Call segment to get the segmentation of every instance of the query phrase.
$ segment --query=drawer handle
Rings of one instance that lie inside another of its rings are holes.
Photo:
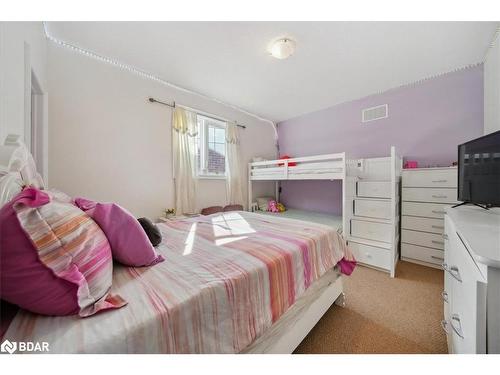
[[[452,314],[451,319],[451,326],[453,330],[460,338],[464,339],[463,331],[462,331],[460,318],[458,314]],[[457,321],[458,327],[453,323]]]
[[[448,293],[445,291],[444,290],[441,294],[442,298],[445,303],[448,303]]]
[[[445,259],[443,257],[433,256],[430,257],[433,259],[439,260],[442,261]]]
[[[441,210],[432,210],[431,212],[435,214],[445,214],[445,211]]]
[[[446,320],[441,320],[441,326],[445,333],[448,334],[449,334],[448,325],[448,321]]]
[[[456,279],[457,281],[462,282],[461,276],[458,268],[459,267],[453,266],[450,267],[445,270],[450,273],[450,275]]]
[[[432,228],[437,229],[444,229],[444,226],[435,225],[431,225]]]
[[[447,198],[447,195],[432,195],[433,198],[437,198],[442,199]]]
[[[442,241],[432,240],[431,242],[435,244],[442,245],[444,245],[444,242]]]
[[[434,180],[431,182],[436,183],[444,183],[448,181],[445,179],[441,179],[443,180]]]

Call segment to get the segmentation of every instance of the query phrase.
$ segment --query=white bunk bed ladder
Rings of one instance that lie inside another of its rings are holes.
[[[371,267],[383,270],[389,273],[391,277],[395,276],[396,265],[399,258],[399,227],[400,223],[399,214],[399,191],[402,163],[401,158],[397,156],[395,148],[393,145],[390,150],[390,156],[385,157],[361,159],[354,161],[354,165],[349,166],[346,186],[345,225],[347,238],[350,247],[359,263]]]

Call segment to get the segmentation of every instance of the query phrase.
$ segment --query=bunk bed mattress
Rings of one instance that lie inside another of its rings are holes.
[[[256,211],[259,213],[270,216],[276,217],[280,217],[308,222],[316,223],[328,226],[333,228],[337,231],[342,231],[343,221],[342,216],[338,216],[330,214],[321,213],[310,211],[296,209],[290,208],[283,212],[277,213],[270,212],[264,211]]]
[[[134,268],[115,265],[111,291],[128,301],[128,305],[118,310],[95,315],[84,319],[75,316],[59,317],[40,316],[22,310],[18,312],[3,338],[13,341],[42,341],[50,343],[50,353],[236,353],[242,351],[276,322],[314,282],[340,262],[340,270],[346,262],[353,266],[354,261],[342,237],[331,227],[313,223],[306,225],[301,221],[238,211],[199,217],[159,224],[164,240],[157,250],[166,260],[152,267]]]

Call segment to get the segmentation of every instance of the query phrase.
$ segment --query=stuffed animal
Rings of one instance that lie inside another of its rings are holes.
[[[270,212],[278,213],[283,212],[286,210],[285,206],[281,203],[276,202],[275,200],[272,200],[268,202],[268,206],[267,211]]]
[[[279,212],[277,205],[277,202],[274,200],[270,200],[268,203],[267,211],[270,212]]]

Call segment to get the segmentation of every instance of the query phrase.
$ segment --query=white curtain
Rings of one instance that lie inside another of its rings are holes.
[[[197,121],[196,114],[177,106],[173,112],[172,129],[174,174],[175,184],[175,204],[176,214],[194,213],[196,208],[196,192],[197,188],[196,183],[196,146],[195,144],[197,132]]]
[[[240,144],[238,134],[238,128],[236,124],[228,122],[226,128],[226,196],[227,204],[240,204],[245,206],[245,202],[243,196],[243,187],[242,170],[240,150]]]

